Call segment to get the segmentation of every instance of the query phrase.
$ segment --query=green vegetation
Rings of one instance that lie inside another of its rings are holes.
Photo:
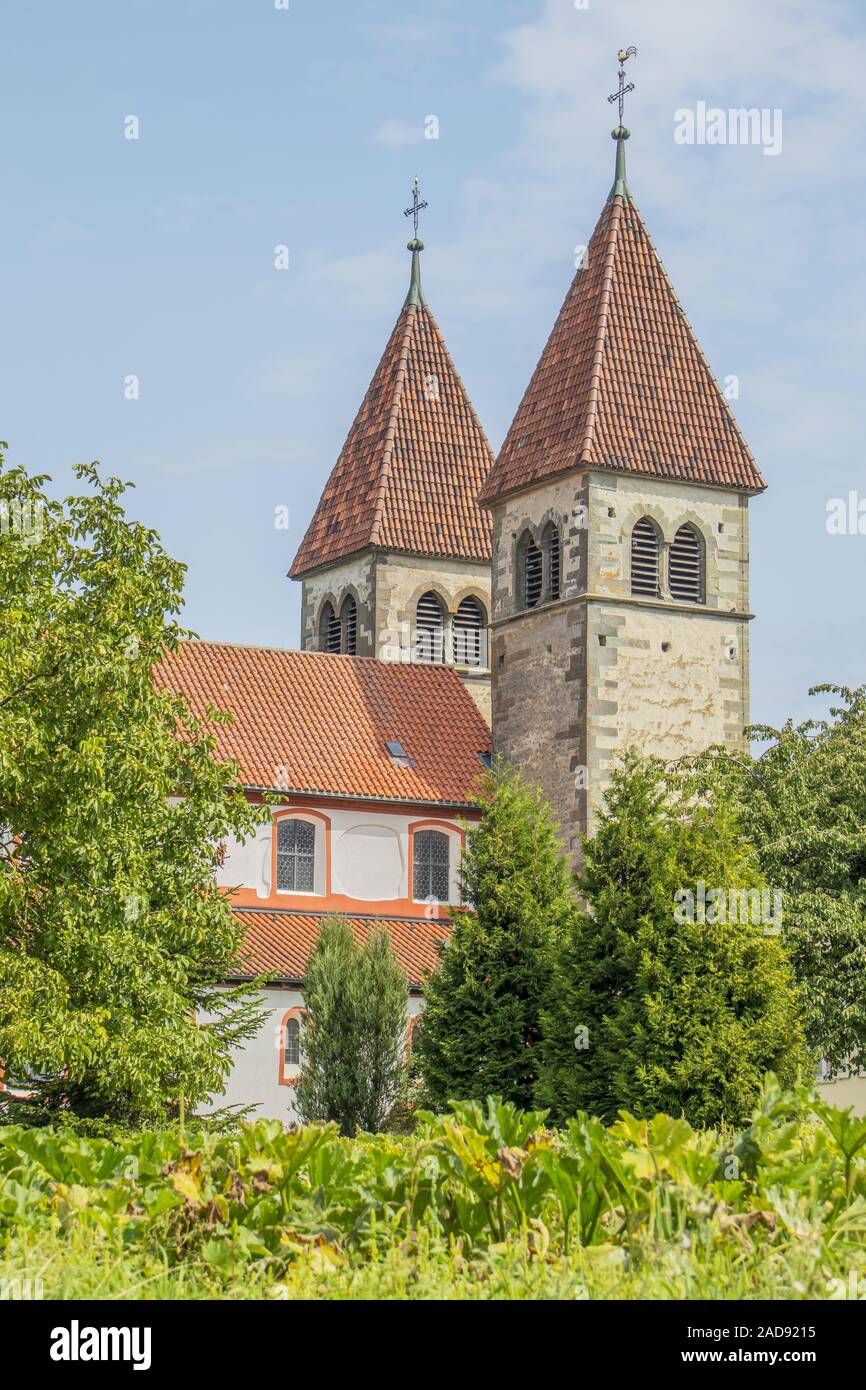
[[[255,988],[219,989],[237,958],[242,934],[214,880],[215,847],[230,835],[245,837],[270,813],[244,799],[232,768],[213,758],[213,743],[176,698],[155,691],[150,668],[185,635],[173,617],[180,611],[184,566],[168,558],[154,532],[126,518],[120,503],[125,487],[116,479],[102,480],[93,465],[76,469],[92,492],[58,503],[46,498],[43,478],[3,467],[0,455],[0,503],[29,522],[5,533],[0,551],[0,1050],[8,1080],[23,1076],[37,1099],[30,1116],[35,1124],[61,1109],[73,1117],[139,1125],[170,1122],[183,1100],[191,1107],[224,1084],[231,1044],[253,1033],[260,1018]]]
[[[728,808],[720,804],[685,804],[672,794],[657,763],[630,755],[613,775],[595,837],[585,841],[585,871],[579,887],[589,906],[561,947],[543,1023],[543,1063],[537,1097],[559,1121],[581,1108],[610,1121],[623,1108],[642,1116],[663,1112],[684,1116],[696,1125],[740,1124],[754,1106],[765,1072],[774,1071],[785,1085],[811,1069],[800,1026],[800,1007],[792,971],[774,922],[762,920],[769,902],[754,855]],[[709,906],[699,899],[701,885],[713,892]]]
[[[854,690],[824,685],[809,692],[839,697],[828,718],[795,725],[790,721],[780,730],[758,725],[747,732],[768,745],[758,759],[715,748],[697,759],[687,775],[693,791],[733,808],[756,852],[765,881],[781,892],[783,905],[783,937],[801,987],[807,1043],[816,1055],[823,1057],[833,1072],[845,1075],[866,1067],[866,991],[863,986],[866,969],[866,686]]]
[[[453,932],[436,971],[425,986],[425,1006],[415,1040],[414,1057],[432,1103],[439,1108],[452,1098],[479,1099],[493,1093],[525,1108],[533,1104],[538,1075],[541,1014],[548,995],[554,943],[576,914],[571,877],[545,800],[507,767],[500,767],[487,779],[483,793],[484,819],[468,832],[461,876],[463,900],[474,905],[474,911],[451,910]]]
[[[405,1089],[406,1057],[406,977],[394,954],[386,929],[374,930],[363,948],[357,946],[345,918],[333,917],[325,920],[308,964],[305,986],[304,1067],[296,1096],[303,1121],[335,1121],[344,1135],[353,1135],[358,1128],[375,1133],[383,1127],[390,1111]]]
[[[275,1122],[261,1121],[225,1136],[201,1135],[186,1148],[175,1132],[137,1134],[113,1143],[53,1131],[11,1127],[0,1131],[0,1279],[42,1280],[45,1297],[506,1298],[829,1298],[850,1296],[851,1281],[866,1279],[866,1124],[801,1090],[784,1093],[770,1077],[749,1124],[739,1132],[694,1131],[683,1119],[623,1117],[609,1129],[581,1114],[558,1133],[546,1128],[544,1112],[523,1112],[497,1101],[457,1104],[448,1116],[423,1115],[415,1135],[340,1137],[333,1125],[286,1132]]]

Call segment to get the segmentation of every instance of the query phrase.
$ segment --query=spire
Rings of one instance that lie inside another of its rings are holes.
[[[418,235],[420,210],[428,207],[427,202],[420,197],[420,177],[415,175],[412,192],[412,205],[404,211],[404,215],[413,217],[414,234],[412,239],[407,243],[407,247],[412,253],[410,287],[403,308],[410,306],[424,307],[425,303],[421,287],[420,270],[420,253],[425,247]]]
[[[413,218],[415,234],[407,246],[412,253],[411,286],[382,357],[289,573],[295,578],[370,548],[489,562],[491,555],[491,525],[489,514],[478,506],[477,497],[493,462],[492,452],[465,388],[421,290],[418,214],[426,206],[415,178],[412,206],[404,211]]]
[[[612,133],[617,145],[615,181],[550,336],[495,463],[479,496],[482,505],[575,468],[593,468],[757,492],[766,486],[726,398],[716,382],[629,191],[626,178],[624,144],[628,134],[621,120]],[[611,98],[621,106],[630,85],[624,82],[623,65],[634,49],[620,53],[620,85]]]
[[[611,202],[616,196],[620,196],[627,201],[631,201],[631,193],[627,182],[625,154],[625,142],[630,136],[629,130],[619,125],[611,133],[617,144],[614,182],[608,195],[607,201]]]
[[[420,254],[424,247],[424,243],[417,238],[414,238],[407,243],[407,247],[412,253],[410,284],[409,290],[403,308],[413,305],[424,308],[425,303],[421,287],[420,270]]]
[[[633,46],[618,52],[618,90],[607,98],[610,103],[616,101],[618,105],[618,125],[610,132],[617,145],[614,182],[608,196],[609,203],[617,196],[630,201],[631,197],[626,175],[625,152],[625,142],[631,134],[623,123],[624,101],[626,95],[634,90],[634,83],[625,83],[625,64],[630,57],[636,55],[637,49]]]

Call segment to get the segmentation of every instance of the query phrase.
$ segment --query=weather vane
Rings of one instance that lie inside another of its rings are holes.
[[[419,216],[420,211],[428,206],[427,202],[420,197],[420,185],[419,176],[415,175],[413,186],[413,199],[412,206],[404,210],[404,216],[413,216],[414,232],[414,238],[418,240]]]
[[[618,101],[619,126],[622,127],[623,123],[624,97],[634,89],[634,82],[625,83],[625,62],[637,52],[636,47],[631,46],[624,50],[620,50],[617,56],[620,65],[618,76],[618,90],[608,97],[609,104]]]

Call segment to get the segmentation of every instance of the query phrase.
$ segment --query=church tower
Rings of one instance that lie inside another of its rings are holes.
[[[621,54],[615,178],[594,233],[481,496],[494,521],[492,642],[493,736],[496,751],[541,786],[554,808],[566,843],[577,860],[580,832],[592,831],[613,761],[629,746],[668,760],[718,743],[740,748],[749,714],[749,499],[766,486],[659,259],[627,183],[621,101],[626,91]]]
[[[302,648],[308,650],[349,653],[392,661],[454,664],[485,718],[490,721],[489,645],[491,522],[476,500],[494,460],[491,449],[421,289],[420,263],[423,244],[418,238],[418,213],[423,207],[416,178],[412,206],[416,234],[408,245],[412,259],[409,291],[390,338],[290,570],[290,577],[302,580]]]

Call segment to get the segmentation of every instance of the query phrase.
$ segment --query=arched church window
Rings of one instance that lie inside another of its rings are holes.
[[[331,653],[339,653],[341,648],[341,624],[334,611],[333,606],[329,600],[323,607],[321,611],[319,626],[319,649],[324,652]]]
[[[542,540],[548,568],[548,595],[550,599],[559,599],[561,590],[561,546],[559,530],[554,523],[550,522],[545,529]]]
[[[671,595],[674,599],[700,604],[705,603],[705,573],[703,540],[696,528],[687,522],[677,530],[669,555],[669,584]]]
[[[531,533],[528,531],[523,534],[518,544],[518,579],[520,599],[523,607],[529,609],[534,608],[541,600],[543,581],[543,557],[541,548],[537,545]]]
[[[427,592],[418,601],[416,613],[416,660],[420,662],[442,662],[444,658],[444,609],[440,598],[434,592]]]
[[[447,902],[449,897],[450,875],[450,847],[448,834],[433,830],[415,831],[413,849],[413,896],[416,901],[427,901],[432,899],[438,902]]]
[[[315,841],[315,826],[309,821],[288,817],[277,821],[277,870],[276,875],[278,891],[314,892]]]
[[[487,663],[486,641],[487,615],[481,602],[475,596],[468,596],[461,601],[454,618],[454,660],[457,665],[471,667],[486,667]]]
[[[631,593],[638,596],[660,597],[659,580],[659,536],[655,524],[646,516],[637,521],[633,529],[631,539]]]
[[[298,1016],[290,1016],[287,1021],[284,1030],[284,1065],[288,1067],[300,1065],[300,1022]]]
[[[346,654],[355,655],[357,650],[357,605],[355,599],[352,595],[348,595],[343,602],[341,609],[341,631],[342,643],[341,650]]]

